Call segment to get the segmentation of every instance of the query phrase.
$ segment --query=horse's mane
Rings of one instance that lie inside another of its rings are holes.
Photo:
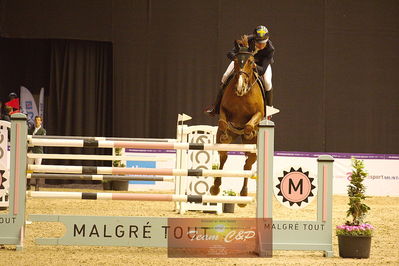
[[[241,40],[236,40],[236,42],[239,46],[243,47],[247,47],[248,49],[249,45],[248,41],[248,37],[247,35],[243,35],[242,37],[241,35]]]

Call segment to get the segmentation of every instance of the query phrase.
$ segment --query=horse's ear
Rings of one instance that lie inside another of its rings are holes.
[[[244,47],[248,47],[248,36],[247,35],[243,35],[242,37],[241,35],[241,42]]]
[[[240,50],[241,44],[240,46],[240,41],[239,40],[235,40],[234,43],[235,48],[237,51]]]

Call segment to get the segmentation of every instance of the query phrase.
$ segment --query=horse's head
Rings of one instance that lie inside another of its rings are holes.
[[[251,78],[253,75],[253,69],[255,66],[254,55],[249,51],[247,39],[245,35],[241,41],[237,41],[236,44],[239,48],[239,52],[235,55],[234,64],[235,73],[238,78],[237,84],[235,92],[237,96],[242,96],[248,93],[252,87],[250,83]]]

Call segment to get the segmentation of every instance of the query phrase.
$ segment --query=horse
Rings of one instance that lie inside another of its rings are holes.
[[[258,125],[265,115],[264,102],[261,88],[257,81],[258,77],[255,73],[256,69],[254,54],[249,51],[247,38],[245,36],[238,40],[237,39],[236,44],[240,51],[235,55],[234,62],[234,73],[230,80],[228,81],[224,90],[219,112],[218,128],[217,133],[217,143],[230,143],[238,137],[240,137],[243,144],[257,144]],[[244,170],[250,170],[257,159],[256,153],[245,152],[246,158]],[[213,186],[210,189],[211,195],[218,195],[220,191],[221,177],[215,177]],[[220,166],[219,169],[222,169],[228,157],[227,151],[219,151]],[[248,192],[247,183],[249,179],[244,177],[243,186],[240,192],[240,196],[247,196]],[[240,208],[246,206],[245,204],[239,204]]]

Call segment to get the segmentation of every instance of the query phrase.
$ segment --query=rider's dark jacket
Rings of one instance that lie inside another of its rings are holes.
[[[264,74],[268,66],[274,62],[273,57],[273,56],[275,49],[270,40],[268,40],[265,48],[261,50],[257,50],[259,51],[254,55],[256,66],[257,64],[257,70],[260,75]],[[253,35],[248,35],[248,38],[249,50],[253,52],[255,51],[255,40]],[[230,60],[234,60],[234,58],[240,47],[236,46],[235,46],[233,50],[228,53],[227,56]]]

